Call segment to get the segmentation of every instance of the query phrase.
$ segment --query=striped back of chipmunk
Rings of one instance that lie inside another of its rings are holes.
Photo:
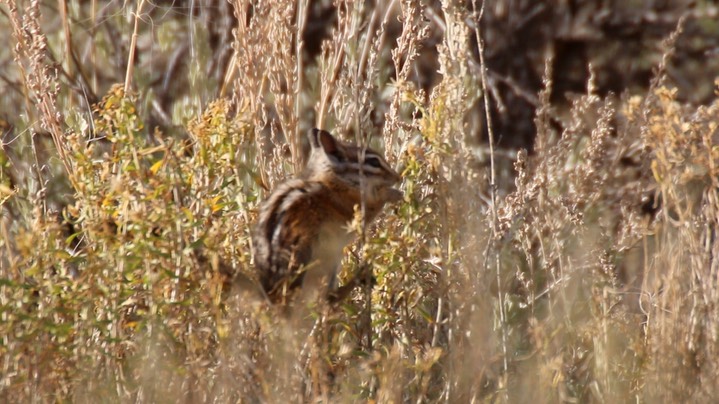
[[[319,217],[310,213],[316,203],[315,199],[320,189],[320,185],[300,179],[293,179],[280,184],[262,205],[253,239],[254,257],[262,287],[271,298],[283,289],[293,288],[302,282],[302,274],[297,270],[311,260],[311,241],[314,236],[313,228],[319,226]]]

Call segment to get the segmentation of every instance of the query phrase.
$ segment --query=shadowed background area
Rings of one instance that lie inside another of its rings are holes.
[[[227,402],[231,401],[524,402],[710,402],[719,397],[719,305],[719,239],[719,106],[716,73],[719,69],[719,9],[710,2],[684,1],[415,1],[114,1],[16,1],[0,0],[0,30],[7,43],[0,51],[0,397],[5,401]],[[344,254],[342,282],[358,271],[371,271],[374,281],[358,288],[340,304],[308,307],[309,318],[289,320],[250,292],[256,282],[249,229],[270,189],[302,168],[308,152],[305,135],[312,126],[327,129],[345,141],[370,144],[401,170],[403,200],[381,215]]]

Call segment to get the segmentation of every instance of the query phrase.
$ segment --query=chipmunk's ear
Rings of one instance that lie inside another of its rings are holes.
[[[325,154],[332,156],[338,159],[343,160],[345,156],[341,146],[335,138],[328,132],[320,129],[315,128],[310,131],[309,136],[310,143],[313,150],[321,148]]]

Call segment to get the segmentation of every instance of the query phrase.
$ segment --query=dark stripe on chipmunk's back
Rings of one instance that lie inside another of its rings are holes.
[[[270,209],[263,231],[266,238],[270,243],[270,247],[272,246],[275,234],[278,231],[277,224],[281,222],[285,212],[289,207],[287,204],[289,200],[290,205],[299,198],[299,196],[307,193],[309,191],[305,188],[305,184],[299,181],[291,181],[283,185],[287,187],[285,190],[279,189],[270,197],[269,205]],[[299,195],[291,195],[294,193],[299,193]]]

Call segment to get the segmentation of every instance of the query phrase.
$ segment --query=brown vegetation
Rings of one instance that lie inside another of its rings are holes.
[[[711,402],[719,398],[719,121],[717,8],[709,2],[565,2],[525,1],[469,2],[398,0],[383,2],[335,0],[121,2],[2,0],[0,26],[7,44],[0,53],[0,399],[5,402],[158,402],[267,402],[286,401],[469,402]],[[254,279],[249,231],[268,189],[303,166],[303,133],[315,125],[357,142],[373,141],[402,171],[404,200],[380,217],[346,253],[343,274],[371,270],[376,282],[360,287],[338,307],[316,307],[310,320],[289,322],[266,305],[247,298],[244,287]]]

